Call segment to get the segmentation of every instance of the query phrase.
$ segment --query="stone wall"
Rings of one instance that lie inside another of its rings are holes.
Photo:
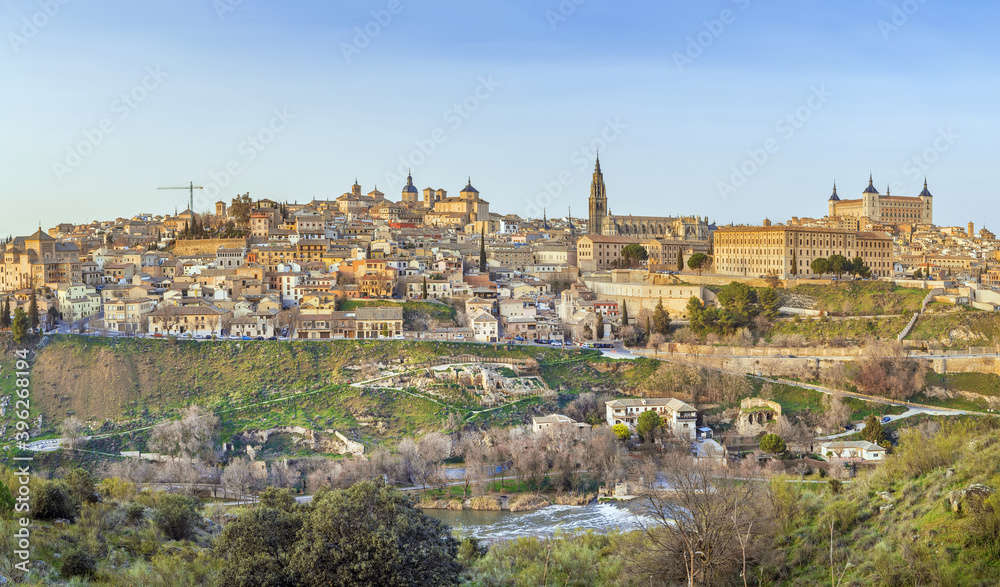
[[[247,240],[242,238],[233,238],[229,239],[201,239],[179,240],[175,241],[172,251],[174,255],[178,256],[201,255],[215,255],[219,248],[243,248],[247,246]]]

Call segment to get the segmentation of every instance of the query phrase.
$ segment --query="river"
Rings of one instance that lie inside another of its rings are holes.
[[[593,530],[602,533],[617,529],[624,531],[639,529],[640,521],[630,508],[624,505],[603,503],[584,506],[553,505],[527,512],[460,510],[426,509],[425,513],[450,525],[460,537],[471,536],[489,541],[512,539],[523,536],[550,537],[559,532],[567,532]]]

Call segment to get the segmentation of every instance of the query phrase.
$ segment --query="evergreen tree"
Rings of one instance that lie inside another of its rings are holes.
[[[28,316],[31,328],[37,328],[40,322],[37,301],[37,295],[34,286],[31,291],[28,312]]]
[[[862,429],[860,434],[863,439],[878,445],[885,446],[887,445],[883,426],[879,418],[874,415],[869,415],[864,422],[865,427]]]
[[[683,271],[684,266],[683,255],[683,250],[679,249],[678,251],[677,260],[677,270],[679,271]]]
[[[422,299],[425,299],[424,300],[428,299],[428,294],[427,281],[426,276],[423,277],[422,288]]]
[[[604,320],[602,314],[598,313],[597,317],[596,330],[595,328],[596,335],[597,340],[603,340],[605,333],[605,325]]]
[[[12,330],[15,343],[21,344],[27,340],[30,324],[28,317],[22,309],[19,308],[15,310],[12,326]]]
[[[481,236],[481,245],[479,265],[479,269],[480,273],[487,273],[487,266],[485,244],[485,224],[482,229]]]
[[[0,308],[0,328],[7,329],[11,327],[10,304],[10,299],[9,297],[4,300],[4,304]]]
[[[627,306],[627,302],[623,301],[622,310],[622,316],[623,326],[628,326],[629,322],[629,318]]]
[[[653,311],[653,331],[659,334],[666,335],[669,331],[670,318],[668,313],[662,303],[662,297]]]

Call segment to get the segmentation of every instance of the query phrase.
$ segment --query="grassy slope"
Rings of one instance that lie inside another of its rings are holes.
[[[997,556],[995,536],[993,546],[982,543],[975,533],[983,527],[973,516],[953,514],[948,507],[947,493],[977,483],[1000,489],[1000,423],[991,418],[976,420],[965,418],[946,423],[943,430],[928,437],[914,430],[908,431],[896,453],[871,474],[862,474],[837,497],[821,485],[804,488],[793,511],[790,528],[778,543],[785,552],[786,565],[778,585],[817,585],[829,580],[829,528],[824,521],[832,517],[835,521],[834,555],[840,572],[848,560],[853,565],[845,574],[844,585],[995,585],[1000,579],[1000,560]],[[874,494],[878,491],[889,491],[893,507],[880,512],[885,502]],[[791,491],[784,499],[797,500]],[[949,467],[955,470],[951,477],[946,473]]]
[[[485,357],[533,358],[539,361],[545,381],[570,393],[606,387],[614,392],[639,378],[630,362],[619,367],[596,351],[574,351],[535,346],[496,346],[426,342],[256,342],[183,342],[164,340],[99,339],[58,335],[39,355],[33,370],[33,412],[45,414],[47,433],[54,433],[59,422],[72,413],[106,432],[135,429],[175,415],[178,409],[194,402],[212,408],[226,421],[224,436],[248,428],[265,428],[280,425],[301,425],[316,429],[358,430],[363,438],[392,439],[442,427],[452,413],[483,425],[521,423],[540,407],[541,399],[527,399],[514,405],[472,416],[468,410],[476,408],[463,393],[437,403],[422,397],[422,392],[362,391],[346,385],[363,377],[354,369],[367,363],[417,365],[432,359],[469,353]],[[109,452],[144,444],[143,432],[106,443]],[[643,359],[634,366],[647,368],[653,363]],[[386,426],[384,431],[374,432],[375,423]],[[8,388],[12,380],[0,379],[0,384]],[[373,424],[366,428],[359,419]]]
[[[965,348],[969,346],[986,346],[1000,344],[1000,316],[992,313],[966,309],[962,311],[943,313],[927,313],[921,317],[908,337],[908,340],[923,340],[940,342],[950,348]],[[962,335],[953,337],[949,335],[953,330]]]
[[[830,312],[841,312],[847,315],[910,314],[919,310],[927,292],[920,290],[896,287],[886,282],[845,282],[837,285],[803,285],[779,291],[784,299],[790,296],[806,296],[815,300],[814,309]]]
[[[809,339],[831,339],[835,338],[860,339],[871,336],[883,339],[894,339],[903,331],[911,317],[896,316],[892,317],[837,319],[824,318],[820,319],[784,319],[776,321],[768,334],[770,338],[776,335],[800,335]]]

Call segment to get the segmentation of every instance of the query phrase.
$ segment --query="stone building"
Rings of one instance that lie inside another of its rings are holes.
[[[0,246],[0,291],[11,291],[47,285],[54,287],[60,283],[82,283],[82,277],[79,248],[74,244],[58,241],[39,229],[36,233],[25,237],[17,237],[7,244]]]
[[[874,186],[871,175],[869,184],[858,199],[840,200],[834,183],[833,193],[828,200],[828,213],[830,217],[843,217],[866,218],[874,222],[893,225],[906,224],[933,224],[933,197],[929,191],[925,180],[922,192],[917,197],[893,196],[888,191],[882,196]]]
[[[781,225],[772,225],[766,220],[763,226],[737,226],[719,227],[714,234],[714,255],[713,272],[720,275],[748,277],[762,277],[772,275],[782,278],[812,276],[811,264],[813,260],[839,254],[850,260],[860,256],[876,277],[890,278],[893,270],[893,240],[887,233],[862,232],[843,229]]]
[[[588,234],[612,236],[617,235],[633,237],[639,239],[660,238],[704,241],[711,238],[712,229],[706,220],[695,216],[675,217],[635,216],[616,216],[611,213],[606,188],[598,157],[592,179],[589,201]]]

